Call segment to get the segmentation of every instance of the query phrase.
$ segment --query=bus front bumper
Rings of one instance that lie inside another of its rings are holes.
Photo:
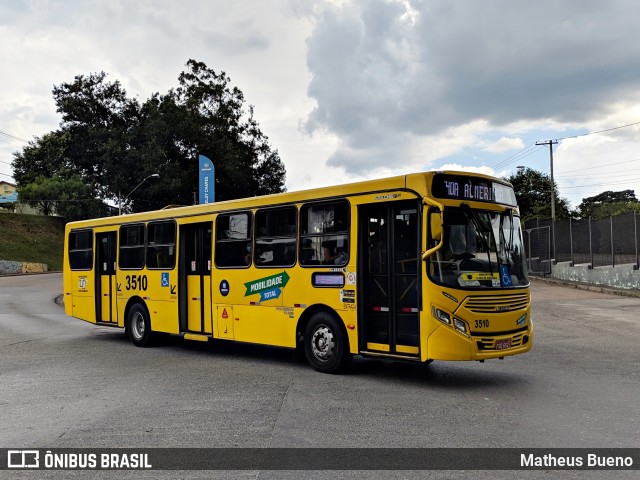
[[[533,341],[533,326],[530,322],[526,329],[516,332],[503,335],[495,334],[480,336],[473,335],[468,337],[444,325],[438,327],[428,338],[426,354],[422,361],[431,360],[458,361],[481,360],[504,357],[526,353],[531,349]]]

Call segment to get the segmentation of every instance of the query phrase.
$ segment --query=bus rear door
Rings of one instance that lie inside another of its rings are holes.
[[[212,333],[211,311],[212,313],[211,285],[212,255],[212,222],[202,222],[204,223],[189,224],[180,226],[179,298],[180,312],[180,331],[195,333]]]
[[[111,323],[117,324],[116,268],[117,232],[108,232],[96,233],[96,273],[97,277],[95,283],[96,315],[96,322]]]

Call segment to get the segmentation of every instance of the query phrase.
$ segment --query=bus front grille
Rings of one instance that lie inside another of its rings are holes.
[[[469,297],[464,306],[470,311],[477,313],[496,313],[509,312],[524,309],[528,306],[529,300],[529,296],[527,292],[518,294],[495,296],[487,296]]]

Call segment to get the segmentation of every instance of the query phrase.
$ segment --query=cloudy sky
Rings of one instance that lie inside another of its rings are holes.
[[[0,0],[0,180],[10,180],[12,153],[34,138],[57,128],[60,119],[51,97],[52,86],[71,81],[75,75],[103,71],[141,99],[176,86],[177,78],[189,57],[204,62],[216,71],[225,71],[255,109],[257,120],[286,165],[288,190],[432,169],[472,169],[503,176],[523,165],[549,173],[549,148],[534,143],[559,138],[554,148],[554,173],[562,194],[576,207],[582,198],[608,190],[634,189],[640,197],[640,125],[611,129],[640,122],[640,3],[636,0],[540,0],[533,2],[506,0],[334,0],[320,1],[298,0],[96,0],[90,1]]]

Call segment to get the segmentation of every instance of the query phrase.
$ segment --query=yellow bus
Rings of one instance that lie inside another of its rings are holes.
[[[421,173],[310,190],[67,223],[65,236],[64,273],[65,313],[96,325],[124,328],[135,346],[148,346],[157,333],[174,334],[192,340],[219,339],[301,349],[314,369],[327,373],[345,369],[354,354],[417,362],[502,358],[530,351],[532,344],[529,285],[518,210],[512,186],[503,180],[478,174],[447,171]]]

